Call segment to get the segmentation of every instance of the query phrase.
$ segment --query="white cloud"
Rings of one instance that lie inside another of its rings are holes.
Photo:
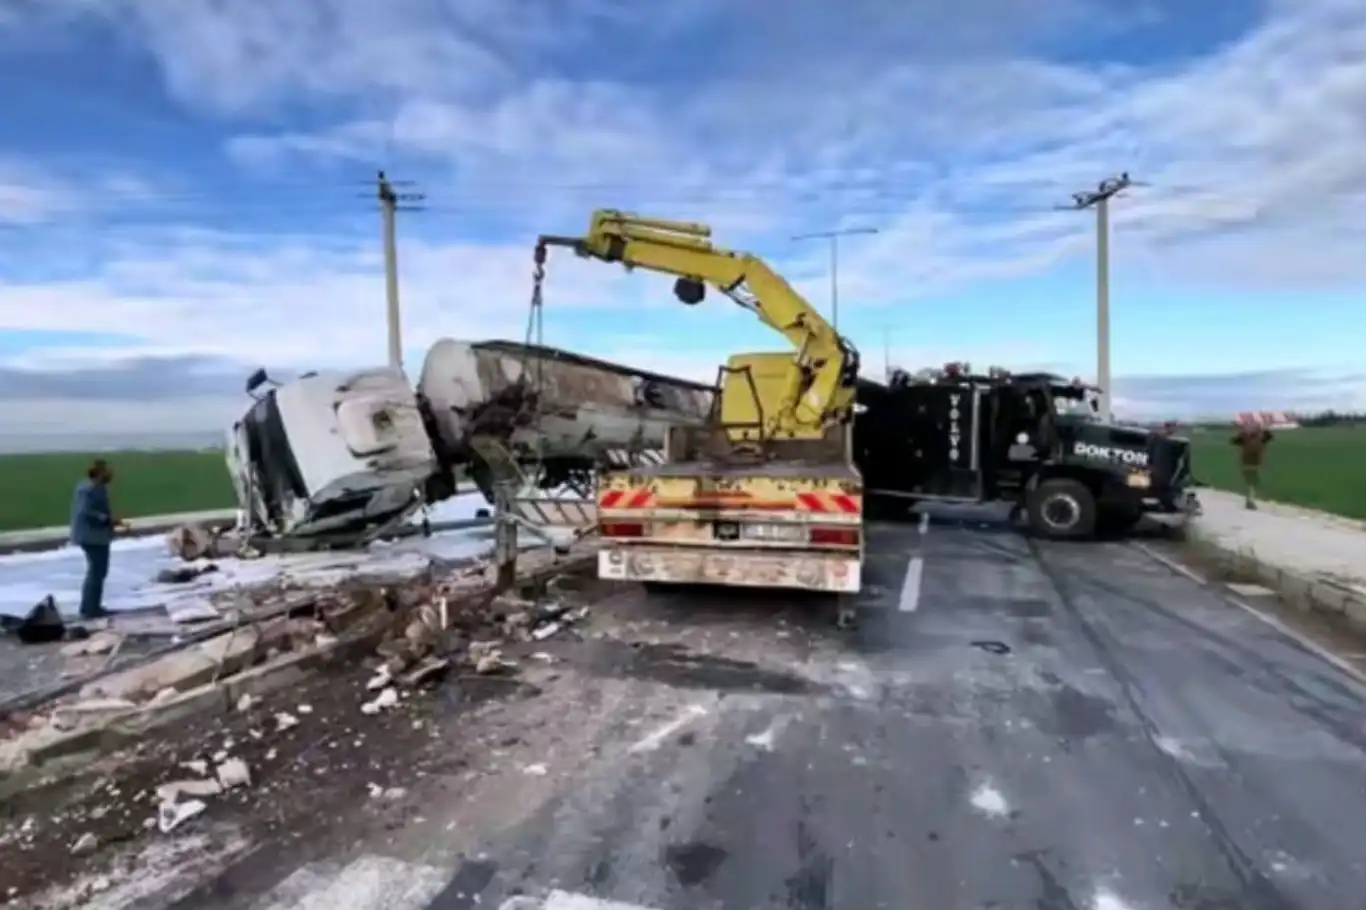
[[[1149,6],[1117,19],[1109,5],[1076,0],[1040,6],[1020,0],[840,4],[793,0],[775,20],[770,3],[708,0],[658,7],[607,0],[580,3],[321,0],[305,3],[124,0],[51,0],[31,14],[98,23],[154,62],[177,102],[227,127],[222,149],[250,175],[353,173],[379,159],[421,180],[431,212],[402,220],[405,338],[414,349],[441,335],[522,337],[534,233],[578,231],[592,208],[609,205],[714,223],[720,243],[758,250],[823,301],[825,251],[792,246],[790,234],[843,223],[878,225],[880,234],[847,242],[841,263],[841,294],[865,309],[949,296],[974,283],[1037,275],[1092,248],[1091,219],[1051,207],[1120,167],[1151,183],[1115,206],[1116,254],[1172,288],[1351,291],[1366,283],[1366,262],[1356,240],[1366,229],[1366,6],[1344,0],[1277,2],[1237,39],[1159,66],[1089,65],[1054,50],[1075,35],[1133,31],[1135,44],[1185,27]],[[95,273],[61,283],[34,280],[0,286],[0,329],[77,330],[129,336],[103,358],[192,354],[252,362],[312,365],[376,361],[383,351],[383,288],[375,234],[310,225],[283,236],[192,227],[126,230],[87,240],[78,257],[99,263]],[[618,353],[592,337],[608,312],[640,339],[621,359],[713,365],[729,348],[739,316],[704,328],[669,310],[667,283],[555,256],[547,289],[550,343]],[[66,210],[80,194],[62,180],[0,167],[0,219],[33,224]],[[75,352],[30,353],[19,365],[52,367]],[[998,358],[964,345],[925,360]],[[1048,364],[1068,359],[1057,350],[1001,353]],[[88,198],[132,196],[108,183]],[[674,355],[679,332],[699,351]],[[12,14],[0,27],[33,23]]]

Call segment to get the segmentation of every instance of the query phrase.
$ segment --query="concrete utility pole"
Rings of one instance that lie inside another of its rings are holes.
[[[1073,204],[1059,207],[1065,210],[1096,209],[1096,238],[1097,382],[1101,389],[1100,415],[1107,420],[1112,417],[1111,402],[1111,366],[1109,268],[1109,201],[1124,190],[1142,184],[1134,182],[1125,171],[1117,177],[1107,178],[1099,183],[1096,190],[1073,193]]]
[[[834,328],[838,329],[839,302],[838,279],[838,241],[841,236],[862,235],[869,235],[879,233],[877,228],[851,228],[847,229],[811,233],[792,236],[791,241],[797,241],[815,239],[824,239],[829,240],[830,262],[831,298],[831,321]]]
[[[386,317],[388,332],[388,362],[391,367],[402,370],[403,362],[400,303],[399,297],[396,228],[396,215],[400,208],[400,203],[419,201],[425,198],[421,193],[397,193],[383,170],[377,176],[377,197],[380,203],[382,219],[386,288]],[[418,211],[418,208],[404,206],[402,211]]]

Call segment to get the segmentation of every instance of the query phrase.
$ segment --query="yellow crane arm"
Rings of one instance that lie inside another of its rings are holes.
[[[754,255],[715,248],[710,241],[712,229],[704,224],[643,217],[614,210],[599,210],[593,215],[588,234],[578,237],[542,235],[537,244],[537,263],[543,263],[547,246],[568,247],[578,256],[677,276],[674,292],[680,301],[691,306],[704,300],[706,284],[710,284],[785,336],[797,350],[789,402],[780,418],[812,431],[847,419],[852,409],[858,366],[857,352],[783,277]]]

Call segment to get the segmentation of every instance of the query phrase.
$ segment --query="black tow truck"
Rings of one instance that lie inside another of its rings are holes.
[[[1189,440],[1159,430],[1104,421],[1097,415],[1096,388],[1049,373],[1013,374],[993,368],[988,375],[973,375],[967,365],[951,364],[938,371],[915,375],[895,370],[885,383],[860,380],[853,441],[865,488],[865,510],[872,518],[902,516],[914,502],[1011,503],[1036,535],[1056,539],[1087,539],[1129,531],[1145,513],[1192,514],[1200,509],[1193,488]]]

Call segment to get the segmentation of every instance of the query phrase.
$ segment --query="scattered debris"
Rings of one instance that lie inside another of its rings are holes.
[[[52,595],[47,595],[35,605],[23,619],[19,620],[9,616],[0,616],[0,628],[15,635],[22,644],[45,644],[62,640],[67,634],[68,630]]]
[[[250,770],[245,762],[240,759],[232,758],[219,765],[216,770],[218,782],[225,791],[244,786],[249,786],[251,782]]]
[[[524,774],[531,776],[544,776],[548,773],[548,769],[546,765],[542,763],[537,763],[525,766],[522,770]]]
[[[156,582],[166,584],[177,584],[188,583],[203,575],[219,571],[218,566],[212,562],[208,563],[164,569],[157,573]]]
[[[970,642],[972,646],[991,654],[998,655],[1003,655],[1011,653],[1011,649],[1009,645],[1003,642],[994,640],[979,640]]]
[[[384,788],[372,782],[367,785],[369,794],[372,799],[382,799],[388,801],[395,801],[403,798],[408,792],[405,788],[396,787]]]
[[[400,682],[407,687],[416,688],[436,681],[450,669],[451,663],[449,659],[432,657],[423,660],[415,667],[407,672],[400,678]]]
[[[73,657],[103,655],[115,650],[122,643],[122,636],[110,630],[102,630],[82,639],[72,641],[62,647],[61,652],[64,657]]]
[[[160,785],[156,789],[156,794],[159,801],[165,803],[174,803],[186,796],[192,797],[211,796],[219,795],[223,790],[223,786],[216,780],[206,778],[174,781]]]
[[[486,567],[399,583],[349,582],[326,594],[311,588],[305,597],[284,583],[272,591],[228,592],[215,601],[223,624],[189,636],[183,647],[84,681],[81,690],[44,709],[6,716],[0,738],[37,768],[56,755],[40,737],[71,740],[74,751],[94,750],[104,767],[93,792],[86,771],[41,772],[0,825],[0,841],[31,844],[16,870],[20,896],[70,873],[92,853],[122,855],[108,846],[146,837],[145,832],[176,833],[175,844],[243,825],[264,834],[280,823],[278,814],[258,810],[287,803],[291,818],[316,814],[315,794],[327,793],[331,799],[365,785],[376,800],[401,801],[408,793],[399,774],[427,775],[451,757],[444,723],[427,713],[523,690],[474,679],[514,674],[527,643],[561,633],[588,612],[509,596],[469,596],[487,583]],[[109,655],[134,636],[73,627],[67,655]],[[448,680],[461,690],[456,700],[422,699],[417,692]],[[56,795],[83,807],[48,820],[43,805]],[[357,666],[362,640],[381,658],[372,677]],[[339,642],[348,660],[326,663],[309,655]],[[144,719],[154,716],[169,727],[165,735],[142,736]],[[206,812],[213,824],[185,835],[180,828]],[[374,718],[362,727],[353,726],[358,699],[363,714]],[[528,765],[523,772],[534,777],[549,773],[544,765]],[[203,566],[184,566],[179,577],[204,574]],[[426,754],[427,770],[412,765],[415,754]],[[529,658],[547,664],[556,659],[544,651]],[[106,869],[81,871],[87,884]],[[335,673],[347,674],[349,683],[338,688]],[[395,742],[405,745],[402,754],[389,755]],[[306,736],[292,733],[307,718]]]
[[[177,803],[162,803],[158,810],[157,825],[162,834],[168,834],[186,822],[207,810],[207,804],[197,799],[191,799],[186,801]]]
[[[69,731],[86,724],[127,714],[138,707],[136,703],[124,698],[92,698],[56,707],[51,716],[52,726],[58,730]]]
[[[376,698],[361,705],[361,712],[368,716],[373,716],[386,709],[396,706],[399,702],[399,697],[396,689],[389,687],[382,690]]]

